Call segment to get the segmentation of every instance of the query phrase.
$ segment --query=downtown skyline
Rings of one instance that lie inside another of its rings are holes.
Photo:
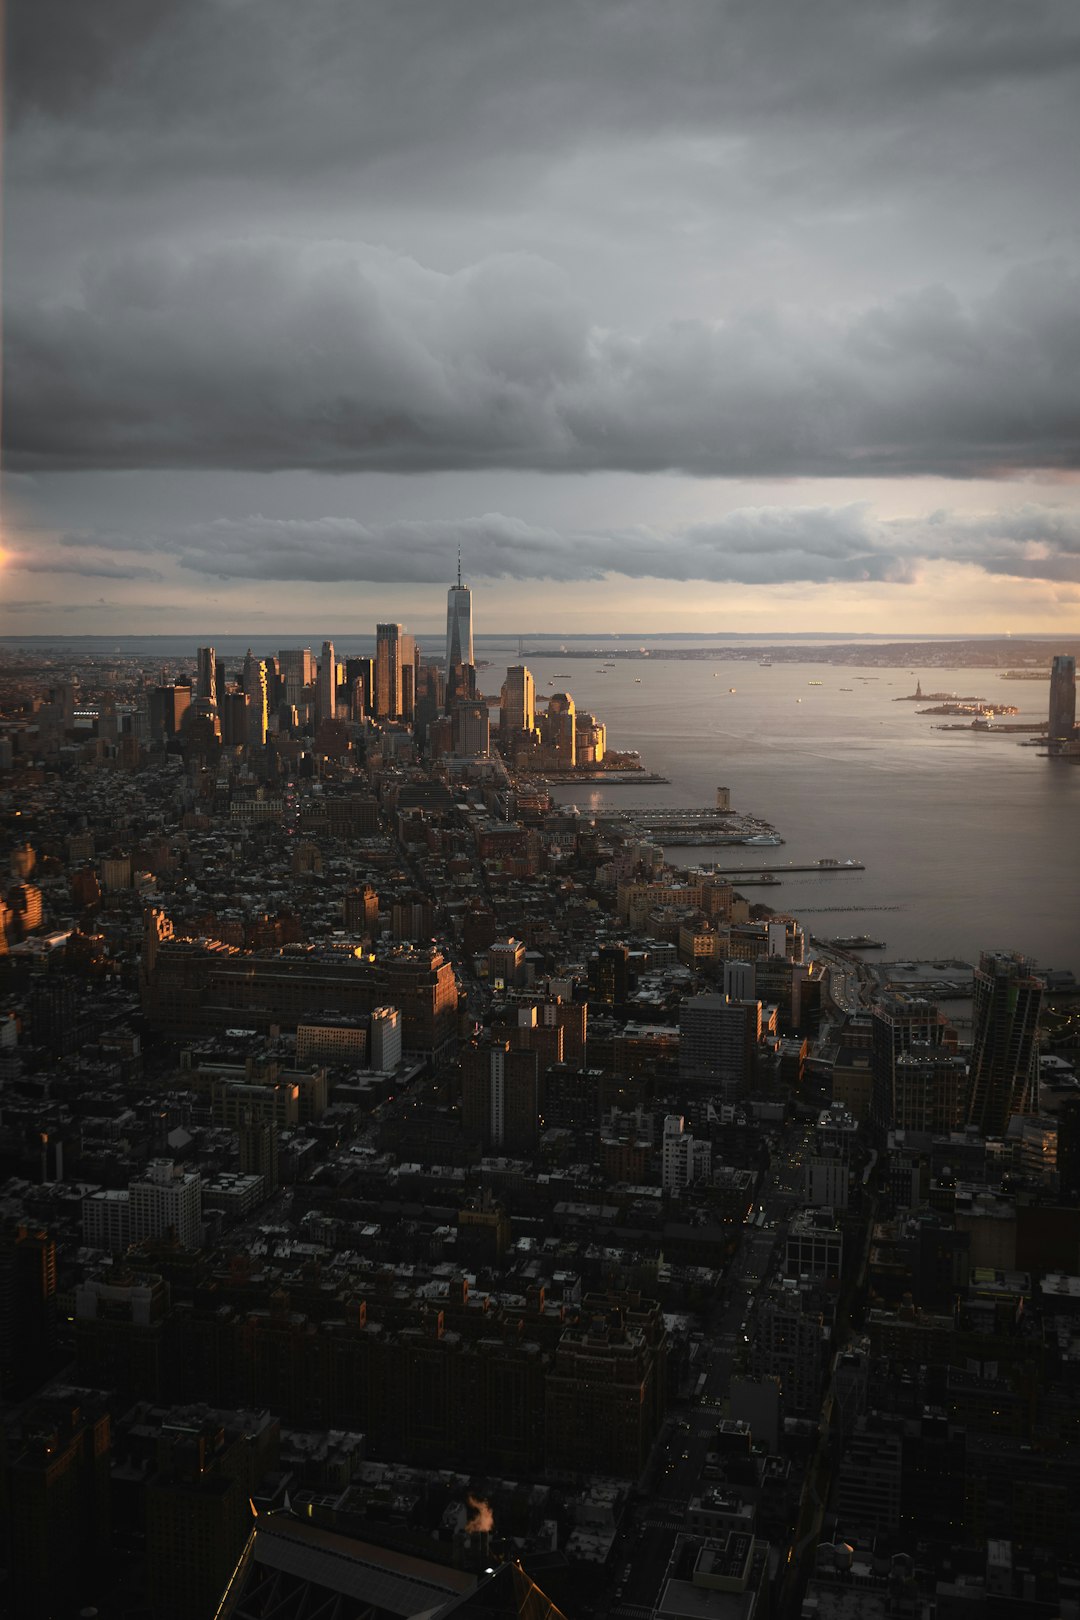
[[[1,634],[262,632],[289,624],[359,627],[393,617],[432,637],[458,546],[490,630],[919,634],[1069,633],[1080,601],[1080,527],[1076,475],[1077,222],[1063,207],[1076,137],[1080,25],[1065,5],[778,8],[689,6],[668,17],[638,3],[548,7],[537,16],[495,6],[382,8],[227,4],[104,4],[73,20],[58,3],[14,1],[8,13],[5,221],[5,462]]]

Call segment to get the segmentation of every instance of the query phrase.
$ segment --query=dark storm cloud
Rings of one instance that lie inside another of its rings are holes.
[[[465,469],[681,471],[699,476],[985,474],[1003,469],[1075,467],[1080,443],[1080,278],[1057,262],[1010,273],[990,296],[965,302],[941,287],[841,316],[799,307],[752,307],[715,322],[668,322],[641,336],[592,326],[558,270],[533,256],[502,255],[449,275],[384,250],[275,242],[235,244],[183,258],[149,251],[98,261],[85,275],[78,298],[14,307],[8,325],[6,429],[12,463],[22,469],[178,467],[339,471]]]
[[[469,579],[587,581],[611,576],[748,584],[874,582],[910,583],[924,562],[972,563],[986,572],[1014,577],[1080,581],[1080,516],[1055,509],[1026,508],[1016,512],[974,516],[937,512],[926,517],[880,520],[864,502],[845,506],[747,508],[669,532],[637,527],[612,531],[562,531],[494,513],[470,520],[367,523],[340,517],[307,520],[266,518],[224,519],[150,538],[113,535],[108,540],[115,549],[152,547],[173,555],[182,568],[204,576],[258,581],[441,584],[449,577],[460,545]],[[74,534],[62,538],[62,548],[74,549],[102,543],[99,536]]]
[[[5,555],[6,566],[22,572],[51,574],[58,573],[88,578],[104,578],[118,580],[160,581],[163,576],[159,569],[145,565],[120,563],[107,558],[78,556],[72,553],[29,554],[12,551]]]
[[[22,144],[15,156],[59,174],[101,169],[103,184],[128,185],[137,174],[237,172],[253,178],[321,168],[368,173],[385,164],[387,185],[426,185],[435,193],[463,169],[481,172],[489,183],[523,163],[530,168],[588,136],[806,125],[921,128],[929,106],[1034,80],[1049,89],[1080,62],[1080,17],[1068,0],[909,0],[818,0],[811,6],[791,0],[685,0],[661,7],[652,0],[549,0],[537,7],[496,0],[410,0],[395,6],[376,0],[219,0],[10,0],[11,119]]]
[[[1077,142],[1080,9],[1070,0],[776,0],[547,0],[541,5],[439,0],[8,0],[7,383],[9,465],[39,471],[106,468],[312,469],[330,471],[472,469],[683,471],[697,475],[956,474],[1076,465],[1080,398],[1077,277],[1066,261],[1010,274],[985,295],[986,243],[965,236],[959,280],[936,270],[942,242],[977,220],[1004,246],[999,263],[1036,260],[1076,236],[1067,197]],[[883,286],[927,289],[885,297]]]

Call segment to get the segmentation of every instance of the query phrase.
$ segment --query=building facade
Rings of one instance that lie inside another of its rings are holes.
[[[1025,1112],[1031,1097],[1038,1061],[1037,1035],[1043,984],[1032,975],[1030,961],[1019,953],[983,952],[974,979],[973,1032],[968,1123],[977,1125],[985,1136],[1003,1136],[1011,1116]]]
[[[1048,736],[1051,742],[1067,741],[1072,738],[1076,720],[1076,662],[1074,657],[1069,655],[1057,655],[1053,658],[1051,669]]]

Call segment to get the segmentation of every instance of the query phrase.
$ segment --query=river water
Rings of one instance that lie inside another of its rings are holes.
[[[887,943],[884,959],[957,957],[973,963],[981,949],[1021,949],[1046,967],[1080,969],[1080,763],[1049,760],[1018,735],[936,730],[951,719],[917,715],[925,703],[897,702],[922,679],[922,688],[1018,705],[1021,713],[1001,723],[1039,722],[1047,716],[1048,682],[1004,681],[994,669],[864,669],[809,663],[617,660],[601,674],[602,659],[567,659],[556,654],[528,657],[540,693],[569,689],[577,705],[607,722],[609,747],[640,749],[644,766],[671,779],[667,786],[558,787],[555,797],[588,812],[634,806],[713,807],[717,785],[730,788],[732,809],[766,818],[786,841],[778,848],[674,848],[669,857],[681,865],[714,860],[752,867],[851,858],[865,862],[864,872],[791,875],[774,888],[746,888],[747,896],[799,917],[807,931],[825,935],[867,934]]]

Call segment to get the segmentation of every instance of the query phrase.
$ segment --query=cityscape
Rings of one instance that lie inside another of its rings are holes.
[[[804,868],[783,862],[784,830],[737,806],[729,783],[696,808],[586,812],[554,796],[608,782],[615,797],[656,776],[566,690],[539,691],[528,665],[476,662],[471,589],[459,562],[447,595],[445,642],[432,657],[398,622],[376,625],[373,653],[302,647],[225,658],[207,644],[155,667],[153,654],[28,647],[4,651],[0,773],[9,881],[1,912],[4,1477],[10,1613],[195,1616],[320,1612],[539,1613],[598,1616],[882,1614],[1068,1613],[1080,1507],[1075,1361],[1080,1349],[1080,990],[1073,962],[1044,966],[991,940],[976,961],[884,961],[885,942],[760,901]],[[1028,767],[1070,773],[1079,755],[1073,655],[1045,652],[1020,670],[1048,705]],[[819,886],[855,878],[860,861],[811,862]]]
[[[1079,7],[1067,0],[543,0],[7,0],[1,9],[0,405],[0,1620],[1080,1620],[1080,461]]]

